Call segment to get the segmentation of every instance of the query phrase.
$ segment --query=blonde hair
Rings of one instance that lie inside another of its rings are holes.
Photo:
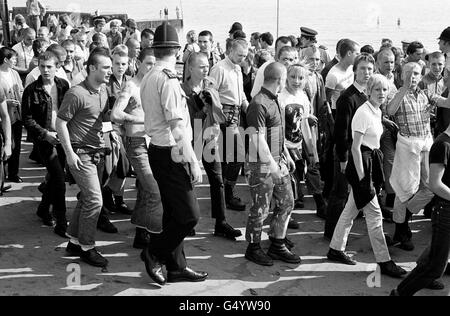
[[[386,86],[390,91],[390,85],[388,80],[384,75],[378,74],[374,74],[369,80],[367,86],[367,92],[369,96],[370,96],[374,88],[380,86]]]

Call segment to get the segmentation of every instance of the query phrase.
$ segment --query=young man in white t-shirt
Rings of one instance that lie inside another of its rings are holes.
[[[340,62],[332,68],[328,74],[325,85],[326,91],[327,99],[332,106],[333,115],[335,115],[336,107],[336,102],[340,95],[342,91],[348,88],[354,81],[354,73],[352,68],[356,57],[359,55],[359,46],[356,42],[346,39],[342,41],[339,51]]]

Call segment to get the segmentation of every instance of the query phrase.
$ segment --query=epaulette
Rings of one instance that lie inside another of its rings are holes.
[[[177,74],[172,71],[169,69],[163,69],[163,72],[171,79],[178,79],[178,78]]]

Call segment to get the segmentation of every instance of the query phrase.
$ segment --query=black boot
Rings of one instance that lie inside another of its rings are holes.
[[[125,215],[132,215],[133,211],[128,208],[123,199],[123,196],[114,196],[115,204],[116,211]]]
[[[301,258],[295,254],[293,253],[286,247],[284,239],[273,239],[270,247],[268,251],[268,256],[272,258],[274,260],[279,260],[287,263],[296,264],[300,264],[301,262]]]
[[[294,247],[295,249],[295,243],[286,237],[284,240],[284,243],[288,249],[289,250],[291,251]],[[269,239],[272,243],[275,242],[276,239],[271,237],[269,237]]]
[[[233,210],[243,212],[241,211],[245,211],[246,207],[242,202],[240,198],[235,194],[234,186],[227,184],[226,183],[225,188],[225,196],[226,204],[227,208]]]
[[[133,248],[138,249],[145,249],[148,245],[150,242],[150,234],[146,229],[140,228],[136,228],[136,232],[133,245]]]
[[[400,224],[396,223],[396,227],[395,232],[393,239],[395,243],[395,244],[399,245],[399,248],[404,250],[407,251],[412,251],[414,250],[414,246],[411,240],[412,238],[412,233],[409,227],[408,221],[410,217],[410,213],[412,215],[408,210],[405,221],[405,222]]]
[[[246,259],[255,263],[259,265],[266,266],[273,266],[273,261],[262,249],[259,243],[250,243],[246,251],[245,257]]]
[[[108,212],[113,213],[117,212],[116,206],[113,199],[113,195],[111,190],[107,187],[104,187],[102,191],[103,204],[103,208],[107,210]]]
[[[326,203],[322,195],[323,194],[316,194],[313,196],[316,204],[317,212],[317,216],[325,220],[326,219],[326,215],[327,207]]]
[[[106,215],[103,210],[98,220],[97,227],[97,228],[105,233],[114,234],[118,233],[118,229],[111,223],[107,215]]]

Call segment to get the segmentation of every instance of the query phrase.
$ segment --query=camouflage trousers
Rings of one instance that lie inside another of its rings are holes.
[[[247,165],[248,171],[247,176],[247,180],[250,187],[252,202],[246,229],[246,240],[250,243],[261,243],[263,224],[269,214],[271,203],[274,207],[273,215],[270,220],[270,228],[268,233],[269,237],[277,239],[284,239],[286,236],[290,216],[294,206],[294,198],[288,168],[285,161],[280,161],[280,167],[283,176],[280,181],[274,181],[267,165],[259,163],[251,163]]]

